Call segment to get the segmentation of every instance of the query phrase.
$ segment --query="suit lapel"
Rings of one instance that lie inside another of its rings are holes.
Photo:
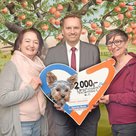
[[[62,53],[61,51],[62,57],[62,61],[64,62],[61,62],[69,66],[69,64],[67,52],[66,44],[64,43],[62,46]]]
[[[86,57],[86,53],[85,48],[81,40],[80,43],[80,50],[79,59],[80,59],[79,66],[79,71],[83,70],[81,69],[85,67]]]

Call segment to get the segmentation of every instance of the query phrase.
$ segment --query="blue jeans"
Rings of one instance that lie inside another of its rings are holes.
[[[136,123],[131,123],[133,124],[120,124],[112,125],[112,128],[113,136],[136,136]]]
[[[40,123],[40,119],[36,121],[33,121],[21,122],[22,136],[40,136],[40,130],[41,132]]]

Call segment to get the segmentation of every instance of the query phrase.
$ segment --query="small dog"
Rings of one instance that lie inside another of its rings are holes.
[[[77,74],[73,75],[66,80],[68,81],[61,80],[57,80],[57,78],[52,72],[48,72],[47,74],[47,78],[46,76],[48,85],[50,87],[51,91],[50,97],[52,101],[53,100],[58,106],[62,107],[65,103],[69,101],[70,97],[71,90],[74,88],[74,84],[77,80],[77,75],[75,75]]]

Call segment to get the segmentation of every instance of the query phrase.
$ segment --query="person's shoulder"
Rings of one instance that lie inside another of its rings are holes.
[[[11,68],[16,66],[15,65],[10,59],[8,62],[6,62],[4,66],[7,67]]]
[[[63,45],[61,44],[57,45],[54,46],[49,48],[48,50],[51,51],[57,50],[62,48]]]
[[[81,46],[85,47],[83,48],[94,49],[98,49],[98,46],[95,45],[87,42],[81,41]]]
[[[136,53],[132,52],[128,52],[128,56],[129,55],[134,59],[132,60],[136,60]]]
[[[128,54],[133,57],[130,62],[133,63],[135,63],[136,65],[136,53],[133,52],[129,52]]]
[[[10,60],[9,61],[5,63],[3,68],[1,72],[7,73],[11,72],[9,73],[16,73],[17,69],[14,63]]]
[[[132,52],[128,52],[129,56],[130,55],[136,59],[136,53]]]
[[[96,45],[83,41],[81,41],[79,42],[85,46],[90,46],[88,47],[93,46],[94,46]]]

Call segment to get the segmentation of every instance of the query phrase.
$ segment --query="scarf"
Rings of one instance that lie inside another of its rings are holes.
[[[22,80],[22,82],[20,86],[20,89],[22,89],[27,85],[30,83],[32,77],[36,76],[37,77],[38,77],[41,71],[45,67],[43,63],[39,57],[37,56],[35,56],[33,60],[30,59],[21,52],[16,50],[15,52],[14,50],[14,53],[11,58],[11,61],[16,65],[17,69],[18,72]],[[38,101],[39,107],[39,108],[41,115],[44,115],[46,105],[46,101],[44,95],[40,89],[39,87],[36,91],[37,92],[36,95]]]

